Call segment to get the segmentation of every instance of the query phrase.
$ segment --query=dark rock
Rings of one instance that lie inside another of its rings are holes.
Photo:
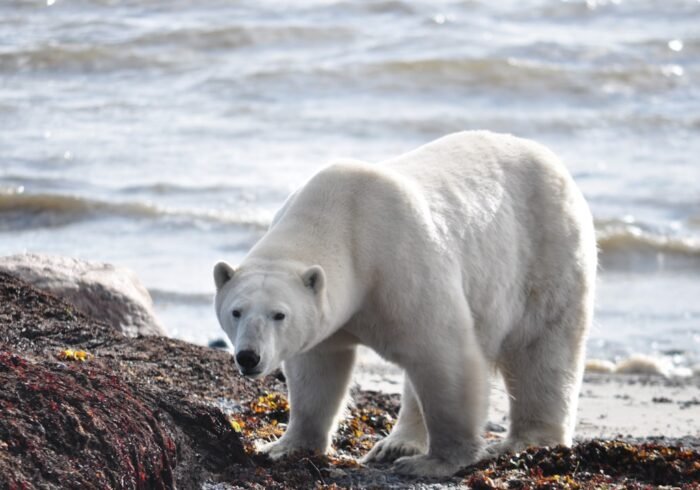
[[[211,348],[225,349],[228,349],[228,345],[224,339],[219,338],[211,341],[207,345]]]
[[[499,433],[505,433],[507,430],[505,426],[495,423],[491,421],[488,421],[486,425],[486,430],[490,432]]]

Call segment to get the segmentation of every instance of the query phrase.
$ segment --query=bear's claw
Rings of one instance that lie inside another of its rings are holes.
[[[407,439],[399,437],[392,437],[391,435],[376,443],[374,447],[362,458],[362,463],[373,463],[392,462],[400,457],[417,455],[425,453],[426,449],[425,445],[411,439]]]
[[[283,437],[278,440],[258,446],[257,451],[262,454],[266,454],[271,460],[278,460],[300,452],[309,451],[320,453],[324,453],[325,451],[311,444],[305,444],[302,442],[287,440]]]
[[[280,440],[264,444],[257,448],[257,451],[262,454],[266,454],[270,459],[274,460],[278,460],[287,456],[293,453],[294,451]]]

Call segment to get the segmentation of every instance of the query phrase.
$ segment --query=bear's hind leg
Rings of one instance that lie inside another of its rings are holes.
[[[432,476],[437,477],[450,476],[460,469],[476,462],[484,455],[482,433],[487,414],[489,389],[488,374],[488,365],[474,334],[471,316],[464,305],[459,304],[454,308],[464,314],[444,319],[447,323],[440,328],[435,327],[436,333],[424,339],[418,351],[404,366],[421,405],[428,434],[428,453],[403,457],[395,461],[393,468],[398,473],[417,476]]]
[[[259,450],[273,459],[277,459],[301,450],[309,450],[325,454],[330,445],[332,430],[345,398],[355,358],[355,347],[346,349],[329,351],[319,351],[313,350],[295,357],[286,362],[284,368],[288,387],[290,403],[290,421],[287,430],[279,440],[262,446]]]
[[[506,440],[489,449],[493,453],[518,452],[530,446],[571,445],[575,424],[579,391],[583,373],[587,324],[587,315],[573,314],[568,317],[564,316],[540,332],[537,338],[520,347],[504,348],[498,363],[510,397],[510,428]]]
[[[362,458],[362,463],[377,462],[391,462],[400,457],[426,453],[427,449],[427,433],[420,406],[409,378],[405,374],[400,410],[397,422],[389,436],[376,443],[370,452]]]

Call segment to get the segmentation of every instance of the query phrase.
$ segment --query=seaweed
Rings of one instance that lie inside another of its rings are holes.
[[[621,440],[592,440],[578,443],[571,447],[558,446],[553,448],[530,448],[518,455],[506,454],[493,460],[483,462],[462,472],[465,485],[476,488],[499,488],[499,484],[507,484],[509,488],[549,488],[584,489],[621,485],[630,488],[646,488],[650,486],[674,486],[684,488],[700,488],[700,455],[696,450],[678,445],[667,445],[654,442],[633,443]]]

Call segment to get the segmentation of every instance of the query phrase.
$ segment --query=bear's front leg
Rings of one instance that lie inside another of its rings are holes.
[[[476,462],[484,456],[482,430],[486,419],[488,402],[488,367],[477,345],[464,339],[456,339],[453,334],[448,345],[432,346],[440,351],[422,357],[406,369],[423,409],[424,420],[427,428],[429,445],[427,454],[403,457],[395,461],[393,469],[398,473],[415,476],[443,477],[452,475],[462,468]]]
[[[284,369],[288,387],[290,406],[290,420],[287,430],[279,440],[264,445],[258,449],[273,459],[278,459],[299,451],[308,450],[324,454],[330,446],[332,430],[346,393],[355,357],[355,348],[330,351],[318,351],[312,350],[307,353],[299,355],[285,362]]]

